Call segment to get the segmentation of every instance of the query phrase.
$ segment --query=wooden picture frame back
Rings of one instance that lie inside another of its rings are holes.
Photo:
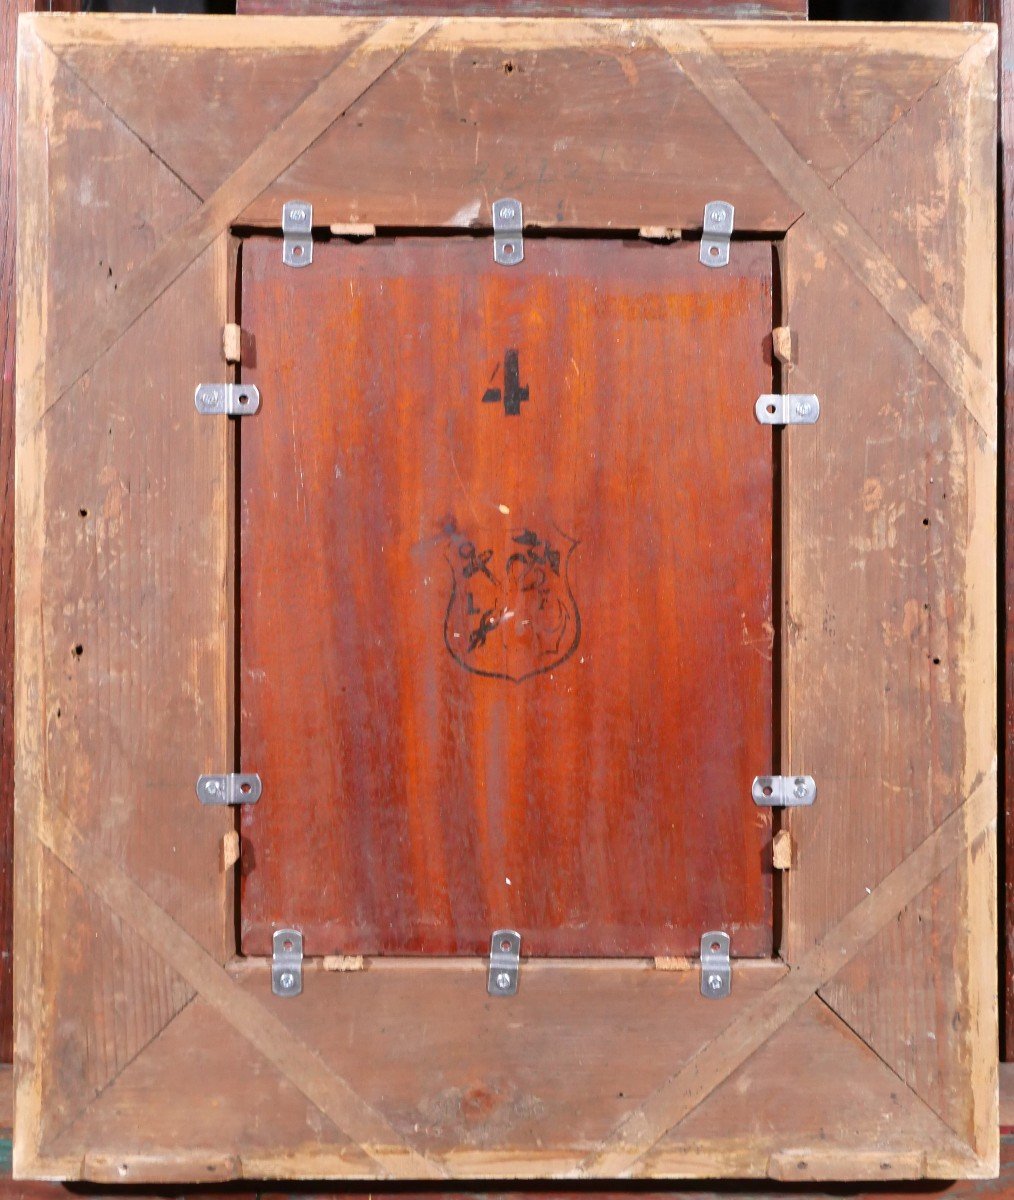
[[[21,25],[20,258],[17,557],[17,1173],[108,1182],[261,1178],[961,1177],[996,1173],[995,760],[995,30],[977,27],[866,27],[431,18],[286,20],[37,17]],[[741,232],[781,240],[783,322],[794,333],[784,389],[821,395],[821,422],[781,435],[783,578],[781,761],[818,779],[820,802],[785,819],[794,854],[784,886],[780,959],[738,969],[729,1001],[704,1002],[694,968],[661,972],[648,963],[528,964],[511,1037],[483,992],[484,962],[376,960],[350,975],[311,964],[300,1004],[271,997],[264,960],[236,960],[233,873],[221,857],[232,814],[195,805],[194,778],[232,761],[232,431],[193,410],[194,384],[228,379],[221,327],[233,318],[233,227],[277,227],[283,199],[311,200],[317,224],[482,229],[491,197],[521,194],[529,223],[550,230],[698,229],[708,199],[733,200]]]

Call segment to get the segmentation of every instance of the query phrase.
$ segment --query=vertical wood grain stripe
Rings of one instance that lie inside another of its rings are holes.
[[[38,431],[17,448],[15,459],[15,645],[18,665],[14,677],[15,746],[13,763],[18,769],[14,829],[15,894],[16,898],[14,994],[17,1132],[16,1158],[35,1158],[39,1152],[42,1124],[43,1046],[49,1046],[56,1018],[47,995],[41,928],[45,906],[43,855],[37,835],[36,798],[41,792],[46,771],[45,711],[46,649],[41,635],[41,550],[46,540],[44,447]],[[49,155],[41,151],[53,122],[55,59],[23,23],[19,29],[17,179],[20,245],[34,245],[33,270],[25,271],[23,256],[17,270],[17,368],[36,381],[33,390],[19,388],[17,404],[34,413],[47,375],[48,296],[46,290],[54,250],[49,239],[52,187]]]
[[[391,1178],[445,1179],[447,1170],[410,1146],[379,1111],[375,1110],[272,1012],[237,984],[222,966],[193,938],[114,863],[88,844],[67,816],[47,801],[39,825],[39,841],[180,975],[266,1059]]]
[[[992,363],[980,364],[907,280],[839,198],[803,158],[767,112],[749,94],[700,29],[681,25],[677,33],[655,28],[652,35],[777,182],[821,232],[834,252],[842,259],[966,407],[992,443],[997,438],[996,389]],[[993,46],[993,34],[984,34],[950,70],[960,69]]]
[[[963,803],[868,895],[857,905],[777,983],[745,1007],[725,1029],[698,1050],[688,1063],[615,1128],[596,1152],[585,1157],[575,1176],[622,1176],[771,1037],[813,994],[854,958],[861,949],[997,820],[996,771],[995,766]]]
[[[107,306],[92,313],[93,320],[84,322],[65,341],[50,348],[56,361],[52,390],[43,410],[43,417],[169,287],[232,221],[413,47],[439,23],[434,20],[399,18],[385,21],[368,33],[317,85],[275,129],[267,133],[254,151],[150,257],[128,274]]]

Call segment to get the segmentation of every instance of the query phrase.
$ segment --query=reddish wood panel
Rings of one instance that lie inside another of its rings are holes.
[[[273,926],[300,926],[308,953],[486,953],[492,928],[518,927],[528,954],[635,955],[697,953],[702,930],[727,928],[740,955],[771,952],[770,817],[750,800],[750,777],[771,766],[772,434],[754,421],[753,400],[770,387],[771,253],[768,244],[737,244],[732,268],[702,268],[696,245],[528,238],[521,267],[495,266],[490,240],[462,237],[320,243],[309,271],[283,267],[277,240],[250,239],[242,252],[242,320],[255,349],[243,375],[262,389],[262,410],[241,425],[241,750],[243,769],[262,773],[264,798],[243,811],[243,951],[267,954]]]
[[[997,22],[996,9],[1006,0],[950,0],[948,7],[948,20],[955,22]]]

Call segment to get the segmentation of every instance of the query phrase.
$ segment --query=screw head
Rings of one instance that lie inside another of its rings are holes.
[[[801,401],[797,403],[796,408],[797,414],[804,417],[810,415],[812,408],[811,402],[807,401]]]
[[[281,973],[279,977],[279,984],[283,989],[288,990],[294,986],[295,982],[294,973],[286,971]]]
[[[796,798],[801,800],[806,798],[807,794],[807,788],[804,781],[801,779],[796,779],[794,787],[794,795]]]
[[[501,990],[507,990],[511,984],[510,975],[506,972],[499,972],[496,977],[496,985]]]
[[[720,975],[716,974],[710,974],[707,978],[707,985],[711,991],[719,991],[722,987],[722,980]]]

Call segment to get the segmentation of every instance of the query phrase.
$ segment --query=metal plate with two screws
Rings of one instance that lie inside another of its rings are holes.
[[[301,931],[293,929],[280,929],[273,932],[273,949],[271,970],[272,994],[283,997],[291,997],[299,995],[302,991],[302,976],[303,942]]]
[[[752,797],[757,806],[789,807],[808,806],[813,804],[816,797],[816,783],[812,776],[777,776],[775,777],[755,777],[752,784]]]
[[[203,775],[199,777],[196,786],[197,796],[203,805],[235,805],[256,803],[260,798],[262,790],[261,780],[258,774],[235,774]]]
[[[731,236],[734,228],[734,205],[723,201],[714,201],[706,204],[704,211],[700,257],[701,264],[714,268],[724,267],[729,264]]]
[[[260,391],[255,385],[228,383],[200,384],[195,388],[195,406],[198,412],[207,415],[245,416],[255,414],[260,406]]]
[[[492,933],[487,985],[488,993],[492,996],[505,997],[515,995],[518,989],[519,971],[519,961],[521,937],[515,930],[503,929]]]
[[[492,207],[494,240],[494,260],[498,265],[511,266],[521,263],[524,257],[523,230],[523,212],[521,202],[512,198],[504,198],[494,202]]]
[[[292,267],[305,267],[311,265],[313,257],[313,246],[312,231],[313,211],[311,203],[298,201],[284,202],[282,209],[282,229],[283,235],[282,260],[285,265]]]
[[[813,394],[762,394],[755,403],[755,415],[760,424],[777,425],[813,424],[817,422],[820,412],[819,398]]]
[[[701,940],[701,994],[707,998],[716,999],[728,996],[731,990],[730,936],[723,931],[711,931],[703,934]]]

